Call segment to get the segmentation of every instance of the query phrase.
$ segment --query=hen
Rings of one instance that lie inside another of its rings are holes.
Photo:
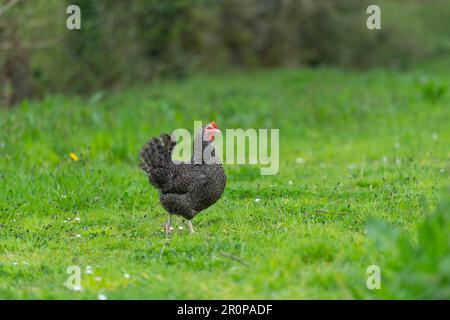
[[[194,232],[191,220],[200,212],[214,204],[221,196],[226,186],[226,177],[222,163],[216,161],[213,141],[216,134],[220,131],[215,123],[211,122],[195,135],[193,145],[194,154],[188,163],[172,161],[172,151],[177,143],[167,134],[162,134],[158,137],[152,138],[142,149],[140,153],[141,160],[140,167],[148,176],[150,184],[158,189],[160,203],[168,213],[167,221],[165,228],[166,233],[170,233],[170,220],[172,214],[179,215],[187,220],[190,232]],[[202,146],[201,152],[195,152],[195,145]]]

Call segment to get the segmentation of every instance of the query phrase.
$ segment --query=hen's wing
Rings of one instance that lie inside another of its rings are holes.
[[[200,186],[206,184],[208,180],[206,173],[198,165],[194,165],[190,164],[181,163],[175,165],[172,178],[165,188],[163,189],[163,193],[168,193],[185,194],[191,192]]]

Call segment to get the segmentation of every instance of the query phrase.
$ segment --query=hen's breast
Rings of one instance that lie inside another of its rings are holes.
[[[225,188],[226,184],[226,177],[223,166],[221,165],[208,165],[207,171],[208,179],[208,183],[201,186],[200,192],[196,192],[196,195],[198,195],[198,199],[193,199],[196,203],[196,210],[199,211],[203,210],[207,208],[216,202],[221,196]]]

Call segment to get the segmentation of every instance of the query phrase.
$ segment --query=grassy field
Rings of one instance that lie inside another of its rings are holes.
[[[450,297],[450,261],[447,206],[437,223],[433,218],[436,205],[447,197],[450,148],[450,94],[444,92],[450,85],[450,77],[444,70],[405,72],[377,70],[359,73],[326,68],[315,70],[281,70],[194,76],[184,80],[159,82],[114,93],[100,92],[88,98],[50,96],[39,102],[25,102],[18,109],[0,111],[0,299],[31,298],[96,299],[103,294],[109,299],[212,298],[285,298],[345,298]],[[183,222],[176,220],[174,232],[168,241],[161,229],[166,215],[158,202],[157,192],[149,186],[146,177],[137,167],[139,150],[150,136],[182,127],[192,130],[194,120],[216,121],[220,128],[280,128],[280,172],[274,176],[260,176],[258,166],[226,166],[228,185],[221,200],[194,219],[195,235],[179,229]],[[381,221],[393,226],[404,236],[402,241],[392,240],[388,255],[367,232],[367,221],[371,217],[379,218],[373,224],[379,239],[388,239],[389,229]],[[76,292],[65,288],[66,268],[76,264],[82,269],[82,291]],[[381,267],[383,289],[371,291],[366,287],[367,267],[374,264]],[[394,278],[409,271],[417,282],[410,290]],[[406,242],[411,256],[393,259]],[[430,284],[436,289],[427,295],[419,289]],[[431,266],[413,265],[422,256]],[[72,151],[80,159],[74,162],[69,155]],[[420,234],[431,235],[431,240],[422,240]]]

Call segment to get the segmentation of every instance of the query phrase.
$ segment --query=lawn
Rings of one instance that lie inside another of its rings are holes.
[[[375,298],[396,297],[394,284],[383,277],[384,272],[402,272],[406,265],[390,270],[392,263],[367,232],[367,219],[375,217],[398,229],[414,246],[421,224],[431,216],[449,184],[450,94],[444,92],[450,85],[450,75],[438,70],[405,72],[382,70],[360,72],[322,68],[314,70],[275,70],[191,76],[185,79],[161,81],[113,92],[99,92],[89,97],[49,96],[38,102],[24,102],[17,109],[0,111],[0,298],[63,299],[97,299],[101,294],[110,299],[220,299]],[[192,130],[194,120],[216,121],[220,128],[278,128],[280,132],[280,168],[278,176],[261,176],[258,165],[226,165],[228,185],[220,201],[193,219],[196,234],[192,235],[176,219],[173,234],[167,240],[162,228],[166,215],[158,201],[158,195],[138,168],[139,150],[151,136],[182,127]],[[72,265],[80,266],[82,273],[82,291],[69,290],[64,284],[69,275],[65,270]],[[367,266],[381,266],[382,290],[369,290],[366,285]],[[439,297],[450,298],[449,290],[444,287]],[[444,253],[449,257],[449,245],[444,241]],[[404,297],[421,297],[408,291]],[[78,162],[70,158],[71,151],[77,155]]]

